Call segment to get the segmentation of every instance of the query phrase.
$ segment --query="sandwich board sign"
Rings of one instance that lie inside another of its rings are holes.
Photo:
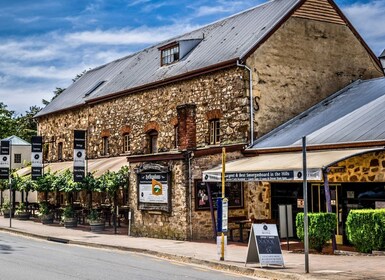
[[[276,265],[284,267],[284,263],[277,228],[275,224],[252,224],[249,240],[246,260],[245,265],[249,263],[259,263],[261,267],[266,266],[272,265]]]

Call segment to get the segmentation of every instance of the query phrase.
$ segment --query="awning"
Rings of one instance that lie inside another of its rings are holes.
[[[226,163],[225,168],[225,180],[231,182],[254,181],[303,181],[303,157],[302,152],[281,152],[283,153],[264,154],[257,156],[240,159]],[[371,148],[361,149],[327,150],[328,151],[313,151],[307,152],[307,179],[311,181],[322,181],[322,169],[350,157],[361,154],[380,150]],[[208,182],[221,182],[222,165],[217,167],[203,172],[203,181]]]
[[[114,157],[106,158],[92,159],[87,161],[88,168],[88,172],[94,173],[94,177],[99,177],[103,174],[108,171],[112,171],[117,172],[122,166],[129,165],[126,155],[121,157]],[[44,166],[44,172],[48,172],[49,169],[52,172],[59,172],[59,173],[68,169],[73,170],[73,161],[67,161],[63,162],[47,163]],[[15,172],[20,176],[24,176],[29,175],[31,171],[31,167],[26,167]]]

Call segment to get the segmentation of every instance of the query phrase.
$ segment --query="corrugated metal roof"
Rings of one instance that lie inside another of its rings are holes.
[[[9,137],[8,137],[4,139],[1,140],[11,141],[10,142],[13,147],[14,146],[31,146],[31,144],[20,138],[14,135]]]
[[[272,131],[254,142],[253,149],[298,146],[302,145],[302,137],[307,135],[307,145],[317,145],[360,142],[383,140],[385,139],[385,78],[378,78],[364,81],[359,80],[355,82],[282,125]]]
[[[174,77],[234,59],[242,58],[272,30],[301,0],[274,0],[206,26],[186,34],[173,38],[129,56],[89,71],[73,84],[35,116],[40,116],[84,104],[90,100],[106,96],[118,92],[135,88]],[[204,38],[189,54],[176,63],[161,67],[159,47],[175,41]],[[83,96],[100,81],[107,81],[87,97]]]

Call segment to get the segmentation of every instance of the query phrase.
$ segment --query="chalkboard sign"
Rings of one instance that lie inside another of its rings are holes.
[[[221,183],[211,182],[209,183],[203,182],[200,180],[195,180],[195,202],[196,210],[209,210],[210,208],[207,183],[208,185],[211,192],[211,196],[215,210],[217,207],[217,198],[222,197],[222,187]],[[225,194],[228,199],[228,205],[230,209],[239,208],[244,208],[243,191],[242,183],[238,182],[226,182],[225,187]]]
[[[275,265],[284,266],[284,263],[277,228],[275,224],[252,224],[251,231],[249,240],[247,256],[245,264],[252,263],[260,263],[261,268],[263,266]]]

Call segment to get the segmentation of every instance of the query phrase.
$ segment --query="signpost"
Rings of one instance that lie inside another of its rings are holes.
[[[86,131],[82,130],[74,130],[74,155],[73,176],[74,182],[82,182],[85,176],[86,170],[86,150],[85,152],[86,144]]]
[[[251,228],[250,236],[248,246],[247,256],[246,260],[245,265],[249,263],[260,263],[261,268],[263,266],[276,265],[284,267],[284,263],[277,228],[275,224],[253,224]]]
[[[43,163],[42,142],[42,137],[40,136],[32,136],[31,143],[32,141],[31,150],[31,178],[32,180],[36,180],[40,177],[42,176],[43,167]]]
[[[228,228],[228,200],[225,196],[225,169],[226,153],[225,148],[222,148],[222,197],[217,199],[217,220],[218,222],[217,231],[221,233],[221,251],[220,260],[224,262],[225,256],[225,237],[224,232],[227,232]]]
[[[11,157],[10,159],[11,151],[11,146],[10,141],[6,140],[2,140],[4,141],[1,141],[0,152],[0,179],[4,179],[9,180],[9,186],[10,212],[10,229],[12,226],[12,216],[13,212],[12,210],[13,206],[12,199],[12,185],[10,173],[11,167]]]

